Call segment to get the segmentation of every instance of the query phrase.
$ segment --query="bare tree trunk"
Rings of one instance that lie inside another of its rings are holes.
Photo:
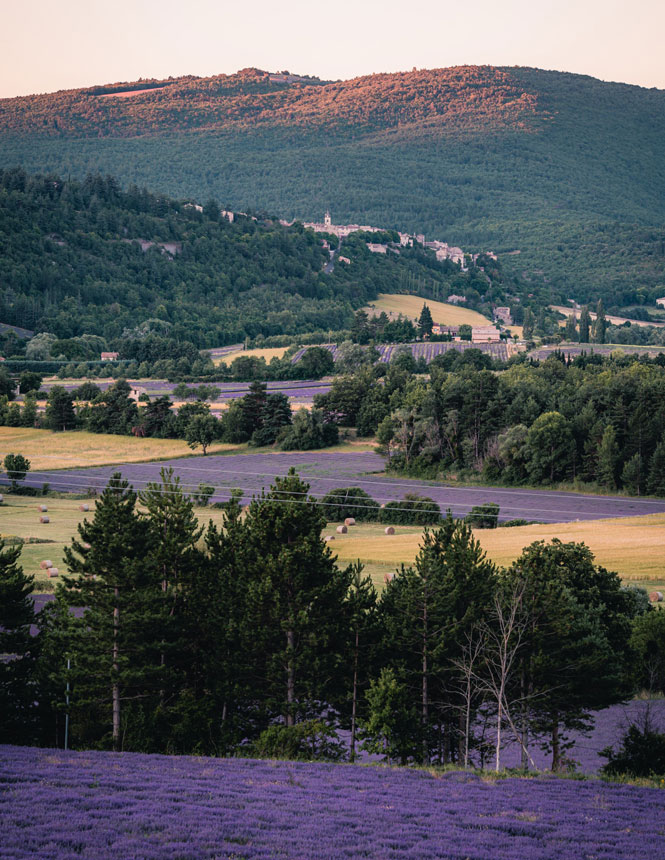
[[[521,769],[526,772],[528,763],[527,751],[528,739],[527,711],[526,692],[526,682],[524,668],[522,668],[520,680],[521,694],[522,701],[521,704],[521,723],[520,727],[521,747]]]
[[[286,725],[291,727],[295,725],[294,711],[295,695],[295,634],[292,629],[287,632],[287,704]]]
[[[357,696],[358,653],[359,651],[359,631],[356,629],[355,638],[354,667],[353,676],[352,708],[351,727],[350,760],[353,764],[355,760],[356,730]]]
[[[113,672],[112,695],[112,731],[113,747],[115,751],[119,751],[120,747],[120,723],[121,713],[120,698],[119,675],[119,639],[120,615],[118,603],[119,595],[119,590],[116,586],[114,590],[115,604],[113,615],[113,627],[112,666]]]
[[[551,768],[553,772],[559,771],[561,764],[560,744],[559,727],[558,714],[555,713],[552,729],[552,761]]]

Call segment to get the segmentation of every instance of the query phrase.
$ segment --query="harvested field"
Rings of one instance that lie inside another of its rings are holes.
[[[152,459],[163,459],[186,456],[192,453],[185,440],[142,438],[75,431],[60,433],[30,428],[0,427],[0,462],[7,453],[21,453],[29,459],[33,473],[37,470],[49,471],[80,466],[90,466],[106,464],[143,462]],[[238,446],[215,442],[209,450],[217,453],[229,450],[236,450]],[[51,482],[50,476],[45,474],[36,486]],[[86,487],[76,492],[85,492]]]
[[[244,357],[263,358],[269,364],[272,358],[281,358],[289,347],[288,346],[267,348],[258,348],[245,350],[242,346],[231,352],[218,356],[212,355],[214,364],[230,364],[238,357]]]
[[[488,318],[477,312],[458,305],[435,301],[412,295],[394,294],[381,294],[365,310],[376,315],[384,311],[388,314],[402,315],[413,320],[418,320],[424,303],[428,305],[435,323],[446,325],[456,325],[467,324],[473,326],[489,325]]]
[[[473,530],[491,560],[505,567],[518,557],[524,547],[537,540],[550,541],[554,536],[565,542],[585,542],[595,555],[597,563],[619,573],[624,580],[649,589],[665,587],[665,569],[663,565],[663,550],[665,546],[665,514],[545,525],[532,525],[506,528]],[[384,535],[383,526],[376,524],[360,524],[346,535],[337,535],[331,547],[341,562],[349,563],[359,558],[365,563],[377,586],[382,585],[384,574],[395,570],[401,563],[410,564],[415,560],[421,540],[422,529],[417,527],[397,526],[393,536]]]

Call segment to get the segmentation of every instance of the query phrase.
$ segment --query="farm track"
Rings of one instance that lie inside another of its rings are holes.
[[[537,490],[484,487],[455,487],[435,482],[385,476],[382,472],[385,466],[384,459],[376,453],[328,453],[318,452],[227,455],[168,460],[156,463],[135,463],[93,468],[80,468],[50,472],[43,470],[29,473],[25,483],[38,488],[47,482],[53,490],[71,492],[101,491],[113,473],[119,470],[138,491],[150,481],[158,481],[160,469],[172,466],[186,489],[194,489],[201,483],[215,485],[213,501],[227,501],[234,487],[242,490],[244,503],[268,488],[277,476],[284,476],[292,465],[310,484],[311,494],[318,497],[337,487],[360,486],[380,503],[398,500],[411,491],[433,498],[443,511],[449,509],[457,518],[466,515],[474,505],[496,501],[500,506],[502,520],[521,519],[546,523],[560,523],[665,513],[665,499],[648,499],[620,496],[599,496],[549,490]]]

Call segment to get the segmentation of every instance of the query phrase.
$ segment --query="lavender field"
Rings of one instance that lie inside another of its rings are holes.
[[[314,395],[330,392],[331,383],[329,379],[317,380],[271,381],[266,383],[268,393],[282,393],[289,397],[299,401],[308,401],[313,400]],[[172,396],[173,390],[177,387],[177,383],[171,383],[166,380],[128,380],[129,384],[138,393],[145,393],[152,397],[157,397],[165,395]],[[250,382],[217,382],[209,384],[219,390],[219,395],[211,402],[225,402],[242,397],[249,392]],[[57,380],[45,382],[41,385],[42,390],[47,391],[56,386],[63,387],[71,393],[82,384],[83,380],[72,382],[61,382]],[[108,390],[117,380],[92,380],[103,391]],[[196,388],[198,384],[192,383],[189,388]]]
[[[423,357],[428,364],[436,356],[451,350],[462,352],[468,349],[476,349],[488,354],[493,358],[505,362],[509,356],[507,347],[505,343],[480,343],[474,344],[463,341],[454,341],[452,342],[418,342],[403,344],[377,344],[376,348],[380,355],[379,363],[389,363],[397,351],[403,347],[409,348],[416,360]],[[304,347],[296,352],[291,359],[292,363],[297,363],[302,357],[309,347]],[[337,352],[337,344],[322,344],[321,347],[330,351],[335,359]]]
[[[75,752],[0,746],[0,858],[7,860],[95,860],[139,858],[143,860],[277,860],[333,860],[364,857],[379,860],[479,860],[661,860],[665,854],[662,790],[589,781],[576,782],[552,778],[491,780],[467,773],[432,774],[424,771],[359,766],[91,752]]]
[[[195,489],[201,481],[215,486],[213,501],[228,500],[232,488],[242,489],[245,503],[270,485],[276,476],[284,476],[292,465],[310,484],[312,494],[319,497],[335,487],[360,486],[380,503],[397,500],[410,491],[433,498],[444,512],[448,507],[457,518],[466,515],[474,505],[491,502],[500,504],[500,520],[523,519],[548,523],[642,515],[665,512],[665,500],[615,496],[597,496],[556,491],[474,487],[454,487],[435,482],[387,477],[380,473],[385,467],[384,458],[375,453],[326,453],[318,452],[224,455],[179,459],[162,462],[55,471],[35,471],[28,474],[25,483],[37,487],[48,482],[53,490],[79,492],[103,489],[113,472],[119,469],[138,491],[150,481],[158,481],[161,467],[172,466],[186,488]]]

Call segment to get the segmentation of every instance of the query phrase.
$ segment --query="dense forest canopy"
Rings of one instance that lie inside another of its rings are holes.
[[[608,307],[646,303],[662,289],[665,254],[665,94],[659,90],[603,82],[584,76],[533,69],[484,66],[376,75],[341,82],[301,81],[281,84],[255,68],[234,75],[119,84],[0,101],[0,166],[22,165],[31,171],[47,170],[82,178],[89,172],[113,173],[124,186],[135,183],[172,196],[225,200],[235,209],[264,209],[290,218],[315,219],[329,206],[336,220],[420,232],[477,251],[493,248],[512,271],[521,273],[560,300],[571,297],[583,302],[602,296]]]
[[[355,235],[344,241],[343,254],[349,261],[324,272],[331,258],[320,237],[297,223],[288,228],[270,216],[236,216],[232,223],[221,215],[219,204],[212,200],[200,207],[130,186],[125,192],[113,177],[89,176],[83,182],[65,181],[56,176],[31,177],[18,168],[0,173],[0,322],[69,338],[85,335],[104,336],[109,342],[148,320],[168,328],[170,338],[190,341],[200,348],[239,342],[250,337],[337,331],[353,325],[354,311],[382,292],[409,291],[444,299],[451,293],[461,293],[489,316],[492,302],[505,303],[520,287],[512,278],[505,284],[499,265],[486,272],[474,267],[465,272],[449,261],[438,262],[433,251],[419,246],[384,255],[371,253],[366,246],[377,234]]]

